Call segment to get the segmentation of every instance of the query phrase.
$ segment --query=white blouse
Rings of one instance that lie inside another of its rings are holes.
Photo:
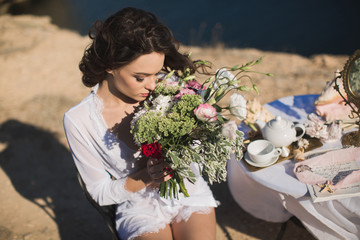
[[[125,189],[125,183],[128,175],[139,170],[139,166],[140,152],[130,148],[109,131],[101,113],[102,109],[102,101],[96,94],[96,88],[82,102],[75,106],[65,113],[63,121],[65,133],[77,168],[85,183],[88,191],[95,201],[102,205],[119,204],[128,200],[139,200],[150,197],[151,199],[158,198],[162,201],[172,205],[177,204],[193,206],[217,206],[217,203],[213,197],[211,191],[194,166],[193,172],[197,174],[197,182],[193,184],[185,180],[185,184],[190,196],[187,198],[179,193],[179,200],[170,200],[164,199],[159,196],[158,190],[151,187],[147,187],[135,193],[130,192]],[[117,179],[113,181],[109,174]]]

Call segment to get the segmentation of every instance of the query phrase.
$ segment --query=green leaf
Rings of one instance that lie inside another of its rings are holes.
[[[237,90],[244,91],[249,91],[253,90],[253,87],[247,86],[243,85],[245,86],[241,86],[237,88]]]
[[[221,116],[217,116],[217,120],[222,124],[225,122],[223,117]]]
[[[240,67],[240,70],[246,71],[251,69],[251,67],[245,66],[244,67]]]
[[[190,81],[196,78],[195,77],[194,75],[191,75],[186,77],[182,80],[184,80],[186,82]]]
[[[174,164],[175,165],[179,165],[179,164],[181,161],[181,159],[179,158],[177,153],[173,153],[175,152],[169,150],[167,153],[167,157],[168,155],[169,157]]]
[[[253,83],[253,88],[258,95],[260,95],[258,87],[254,84]]]
[[[249,62],[244,65],[244,66],[248,66],[253,64],[254,61],[249,61]]]
[[[238,70],[239,66],[240,65],[237,65],[233,66],[231,69],[230,67],[230,71],[234,71]]]
[[[253,65],[259,64],[262,60],[264,57],[263,55],[262,58],[261,56],[258,60],[257,59]]]
[[[236,130],[236,134],[241,137],[243,137],[244,133],[242,131]]]
[[[221,112],[222,110],[222,109],[219,105],[215,104],[211,105],[215,108],[217,112]]]
[[[165,77],[165,79],[170,78],[175,72],[175,70],[172,70],[172,71],[168,73]]]

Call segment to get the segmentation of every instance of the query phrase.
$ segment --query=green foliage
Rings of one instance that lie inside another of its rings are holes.
[[[171,96],[177,94],[180,88],[179,86],[166,86],[165,82],[162,82],[158,83],[153,93],[154,93],[154,96],[163,95],[167,96],[169,95]]]
[[[146,142],[151,143],[155,141],[159,142],[164,157],[174,171],[174,175],[172,179],[161,184],[159,190],[161,196],[168,198],[178,198],[179,191],[189,197],[184,184],[184,178],[194,183],[197,175],[192,171],[191,166],[196,163],[199,167],[199,174],[206,174],[210,183],[225,181],[227,176],[226,164],[233,153],[239,161],[243,156],[243,133],[233,128],[230,135],[225,133],[230,129],[223,129],[225,123],[230,122],[222,114],[223,109],[228,111],[229,107],[222,107],[217,103],[232,90],[237,91],[259,91],[252,79],[247,73],[258,73],[271,76],[271,74],[252,71],[252,67],[260,63],[263,58],[240,65],[228,68],[223,68],[204,82],[196,94],[185,94],[179,98],[175,97],[186,84],[195,79],[188,68],[179,75],[178,85],[167,85],[165,81],[159,83],[149,98],[139,110],[139,116],[135,115],[131,130],[137,143],[141,144]],[[216,112],[217,116],[195,116],[194,111],[201,103],[208,108],[200,109],[209,114]],[[196,65],[205,66],[209,63],[200,60]],[[251,85],[243,84],[243,79],[250,79]],[[171,77],[176,71],[171,71],[166,77]]]

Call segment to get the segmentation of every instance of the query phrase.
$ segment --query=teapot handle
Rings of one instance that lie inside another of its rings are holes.
[[[300,139],[302,137],[303,137],[306,131],[305,130],[305,126],[302,124],[298,123],[294,125],[294,127],[296,130],[301,129],[301,130],[300,134],[296,135],[296,141]]]

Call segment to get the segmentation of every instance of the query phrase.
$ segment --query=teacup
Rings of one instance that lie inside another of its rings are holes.
[[[250,143],[247,148],[247,152],[249,157],[252,161],[256,163],[261,164],[268,162],[275,157],[278,157],[282,152],[281,148],[276,148],[270,141],[261,139],[262,140],[256,140]]]

